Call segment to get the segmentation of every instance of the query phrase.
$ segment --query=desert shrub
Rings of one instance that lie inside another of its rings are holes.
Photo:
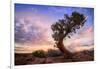
[[[51,57],[61,56],[63,54],[58,50],[49,49],[47,53],[48,56]]]
[[[41,50],[39,50],[32,52],[32,54],[33,56],[41,58],[46,57],[46,55],[45,51]]]

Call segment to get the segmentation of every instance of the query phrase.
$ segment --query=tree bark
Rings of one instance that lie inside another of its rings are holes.
[[[63,43],[63,39],[61,40],[57,43],[57,46],[62,53],[64,53],[64,56],[68,57],[66,58],[71,58],[72,57],[72,53],[66,49]]]

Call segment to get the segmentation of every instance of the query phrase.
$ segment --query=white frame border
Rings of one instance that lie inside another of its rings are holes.
[[[27,65],[15,66],[14,63],[14,34],[13,36],[14,32],[14,28],[13,30],[14,26],[14,5],[15,3],[26,4],[31,4],[42,5],[46,5],[61,6],[67,6],[71,7],[69,6],[80,7],[85,7],[94,8],[95,11],[95,6],[94,1],[80,0],[82,1],[78,0],[80,1],[70,0],[68,1],[64,0],[60,1],[54,0],[56,1],[52,0],[51,1],[47,0],[43,0],[45,1],[39,0],[12,0],[11,3],[11,62],[10,66],[11,64],[11,69],[20,69],[25,68],[26,69],[30,68],[31,69],[36,68],[41,69],[42,68],[47,69],[48,68],[49,69],[49,67],[54,68],[52,67],[57,67],[58,66],[59,67],[59,65],[63,66],[67,66],[65,65],[67,64],[69,69],[70,67],[69,66],[75,64],[73,65],[78,65],[78,63],[82,65],[82,64],[86,64],[91,63],[89,64],[93,64],[96,62],[90,62],[92,63],[88,62],[75,62],[70,64],[70,63],[64,63],[50,64],[46,64],[32,65]],[[61,68],[57,68],[60,69],[61,69]]]

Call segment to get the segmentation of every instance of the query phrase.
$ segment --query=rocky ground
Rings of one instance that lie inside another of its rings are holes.
[[[55,63],[62,63],[67,62],[65,63],[70,62],[75,62],[88,61],[93,61],[94,59],[94,50],[90,50],[92,51],[87,51],[77,52],[72,54],[71,57],[68,58],[64,55],[63,54],[55,56],[50,56],[40,57],[42,58],[34,56],[33,57],[32,53],[25,53],[27,54],[23,53],[15,53],[15,65],[22,65],[35,64],[42,64]]]

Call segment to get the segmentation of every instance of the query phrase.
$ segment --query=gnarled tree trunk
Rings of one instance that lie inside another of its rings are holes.
[[[61,40],[57,43],[57,46],[62,53],[64,53],[64,56],[68,57],[66,58],[71,58],[72,57],[72,53],[66,49],[63,43],[63,39]]]

